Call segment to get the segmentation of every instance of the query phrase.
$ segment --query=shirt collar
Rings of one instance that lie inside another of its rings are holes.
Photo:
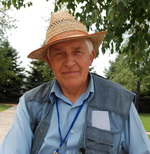
[[[54,83],[50,92],[49,97],[51,101],[52,105],[54,103],[56,99],[55,98],[57,97],[63,99],[64,95],[62,93],[59,85],[56,79],[55,78]],[[90,72],[89,75],[89,81],[90,79],[89,84],[87,90],[84,94],[84,96],[83,100],[87,99],[87,102],[89,102],[92,98],[94,94],[94,89],[93,78]]]

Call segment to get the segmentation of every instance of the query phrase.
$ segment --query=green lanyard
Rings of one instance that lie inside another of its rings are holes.
[[[58,106],[58,102],[56,98],[56,108],[57,112],[58,124],[58,128],[60,139],[60,144],[58,148],[54,151],[54,154],[58,154],[59,151],[61,147],[65,141],[67,137],[68,136],[70,131],[74,125],[80,113],[80,112],[82,109],[85,102],[86,101],[84,101],[77,111],[73,120],[70,126],[70,127],[67,132],[63,140],[62,135],[60,127],[60,116]]]

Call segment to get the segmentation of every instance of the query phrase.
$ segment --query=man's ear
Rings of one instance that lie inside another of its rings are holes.
[[[46,61],[51,70],[53,70],[51,68],[51,64],[49,59],[47,55],[46,57]]]
[[[93,51],[92,49],[92,52],[90,54],[90,66],[91,66],[96,54],[94,49]]]

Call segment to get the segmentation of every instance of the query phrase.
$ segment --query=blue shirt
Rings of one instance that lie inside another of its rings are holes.
[[[50,100],[54,105],[54,109],[52,115],[51,124],[43,143],[41,148],[38,154],[52,154],[56,149],[59,146],[60,140],[58,129],[58,125],[56,107],[54,96],[58,96],[58,105],[60,113],[60,119],[62,136],[64,137],[80,105],[86,100],[84,105],[74,126],[70,132],[68,137],[67,137],[66,141],[61,148],[59,153],[64,154],[77,154],[76,148],[81,134],[83,129],[83,125],[85,121],[85,114],[88,103],[92,98],[94,94],[93,79],[91,78],[87,91],[78,98],[77,100],[73,105],[62,93],[56,81],[50,93]],[[31,145],[33,137],[30,127],[30,118],[26,109],[24,98],[24,96],[20,98],[20,102],[17,108],[15,118],[13,124],[11,128],[0,147],[0,154],[30,154]],[[124,148],[128,154],[150,154],[150,143],[143,127],[133,103],[132,103],[129,116],[126,122],[125,128],[123,132],[122,143]]]
[[[82,104],[85,99],[85,101],[84,105],[76,121],[67,138],[67,139],[59,151],[59,153],[66,154],[75,154],[80,136],[82,132],[84,123],[85,121],[85,114],[88,102],[92,99],[94,93],[93,80],[94,79],[91,79],[87,91],[80,96],[73,105],[72,102],[62,94],[58,84],[59,83],[55,82],[50,94],[50,99],[51,101],[54,105],[51,122],[52,124],[49,129],[47,133],[47,135],[39,152],[39,154],[45,154],[49,151],[50,154],[54,152],[56,150],[60,143],[60,138],[58,128],[58,122],[56,108],[55,96],[57,96],[58,100],[58,105],[60,116],[60,126],[62,134],[62,136],[63,140],[71,124],[78,109]]]

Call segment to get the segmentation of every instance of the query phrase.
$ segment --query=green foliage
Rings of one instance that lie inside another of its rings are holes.
[[[22,87],[24,80],[24,73],[23,75],[24,68],[20,67],[20,65],[21,61],[19,64],[18,59],[19,59],[17,51],[11,47],[8,41],[7,40],[3,42],[1,42],[0,47],[0,59],[1,57],[0,66],[0,102],[7,102],[11,100],[12,101],[16,101],[18,98],[23,92],[23,85]]]
[[[150,113],[150,94],[149,96],[150,91],[148,91],[146,95],[146,93],[141,95],[140,96],[139,104],[138,109],[139,112],[142,113]]]
[[[137,95],[136,102],[136,106],[139,112],[150,112],[150,96],[149,98],[150,90],[150,76],[149,72],[150,68],[150,59],[149,55],[148,58],[146,53],[144,57],[142,58],[146,60],[143,62],[139,62],[138,60],[134,63],[131,61],[132,57],[131,55],[125,55],[121,54],[123,55],[118,55],[118,56],[114,62],[110,62],[111,64],[111,66],[107,69],[105,69],[105,73],[107,78],[115,82],[120,84],[125,87],[131,91],[135,92]]]
[[[116,52],[121,53],[125,53],[133,55],[133,60],[138,59],[143,62],[143,54],[144,52],[148,54],[150,53],[150,47],[149,49],[150,39],[150,1],[148,0],[119,0],[73,0],[75,1],[69,0],[55,0],[55,11],[61,10],[59,9],[63,8],[69,9],[69,12],[76,16],[76,18],[86,25],[88,29],[91,29],[95,31],[108,30],[108,32],[104,40],[102,48],[102,51],[104,54],[107,49],[111,49],[111,53]],[[19,9],[19,8],[32,5],[32,1],[26,2],[23,0],[2,0],[3,7],[10,8],[12,4],[15,8]],[[48,1],[50,0],[45,0]]]
[[[10,8],[12,4],[16,9],[21,9],[19,8],[24,7],[28,6],[28,7],[32,6],[32,2],[31,1],[27,2],[26,2],[23,0],[2,0],[1,2],[4,7],[8,9],[10,9]]]
[[[31,89],[45,82],[52,80],[54,77],[53,73],[45,62],[37,61],[38,60],[35,60],[31,61],[31,63],[30,69],[31,70],[27,71],[28,77],[27,75],[26,90],[27,90]]]
[[[16,74],[12,71],[12,57],[10,56],[8,56],[10,51],[12,51],[12,53],[14,49],[12,49],[12,46],[11,48],[8,41],[3,41],[5,42],[1,42],[0,47],[0,60],[1,58],[0,65],[0,71],[1,71],[0,75],[0,79],[1,83],[6,84],[6,85],[12,82],[13,81],[9,79],[12,77],[13,78],[16,78]]]
[[[125,62],[125,56],[123,55],[119,55],[114,62],[110,62],[111,66],[110,65],[109,69],[105,69],[105,73],[107,78],[115,82],[120,84],[128,89],[132,91],[135,91],[136,89],[136,84],[138,80],[138,77],[136,76],[134,76],[134,74],[131,70],[127,62],[126,60]]]
[[[111,49],[111,53],[117,52],[121,54],[121,53],[125,53],[128,55],[132,55],[132,64],[136,63],[136,59],[140,62],[145,61],[145,53],[148,57],[150,53],[150,46],[149,48],[150,40],[150,1],[148,0],[141,1],[141,0],[113,0],[73,0],[75,1],[69,0],[55,0],[55,11],[59,11],[62,7],[64,9],[68,9],[70,13],[71,13],[79,20],[86,25],[88,30],[99,31],[108,29],[108,32],[103,42],[102,51],[104,54],[107,49]],[[1,4],[2,3],[4,7],[9,8],[13,6],[18,9],[22,7],[30,6],[32,5],[32,1],[25,2],[24,0],[2,0]],[[48,1],[50,0],[45,0]]]
[[[102,52],[105,53],[105,52],[108,48],[111,49],[111,52],[125,53],[134,55],[133,60],[137,59],[137,57],[140,61],[143,60],[142,56],[144,51],[148,54],[150,51],[149,45],[150,43],[150,15],[149,17],[150,11],[150,1],[148,0],[141,1],[141,0],[124,1],[120,0],[94,0],[92,1],[88,0],[84,1],[86,0],[78,1],[80,0],[72,1],[75,3],[71,3],[73,2],[69,0],[57,0],[55,4],[56,5],[55,10],[56,11],[62,7],[62,6],[66,5],[66,6],[70,12],[75,13],[76,17],[82,22],[87,25],[87,29],[92,29],[93,23],[96,27],[96,31],[99,31],[107,28],[108,32],[103,43]],[[76,8],[80,8],[80,12],[76,12]]]
[[[139,81],[141,81],[141,93],[144,94],[148,94],[150,91],[150,76],[149,72],[150,68],[150,57],[147,57],[146,53],[145,56],[146,57],[142,57],[146,60],[143,62],[137,62],[131,65],[131,63],[130,59],[132,59],[132,57],[131,56],[119,55],[118,56],[114,62],[110,62],[111,64],[111,65],[108,70],[107,68],[105,71],[106,75],[107,78],[124,86],[128,89],[132,91],[136,91],[137,83]]]
[[[7,31],[13,28],[16,28],[15,23],[16,20],[11,17],[10,18],[10,14],[9,16],[7,10],[4,9],[0,7],[0,42],[5,41],[6,38],[7,40]]]
[[[24,77],[23,73],[24,69],[20,67],[20,63],[22,63],[18,61],[20,57],[18,57],[18,52],[14,49],[11,46],[8,40],[7,39],[7,31],[15,27],[15,20],[9,16],[6,10],[0,7],[0,102],[8,102],[10,99],[11,103],[12,101],[16,101],[23,91],[23,81]]]

